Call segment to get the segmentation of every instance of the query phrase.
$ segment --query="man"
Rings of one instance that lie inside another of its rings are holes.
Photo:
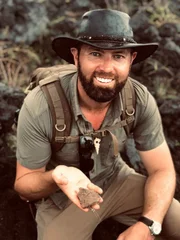
[[[147,178],[137,173],[124,162],[121,156],[120,150],[127,138],[124,128],[120,127],[109,128],[115,126],[121,121],[120,117],[122,113],[122,103],[121,92],[128,78],[131,66],[149,57],[157,49],[158,43],[138,44],[133,39],[133,34],[129,21],[129,16],[125,13],[113,10],[92,10],[83,15],[77,38],[66,37],[62,36],[54,39],[52,45],[56,53],[67,62],[75,64],[77,68],[77,74],[66,76],[60,80],[72,110],[73,120],[71,131],[71,136],[80,136],[80,143],[68,143],[56,154],[57,168],[48,171],[46,167],[51,158],[52,121],[49,109],[44,96],[38,86],[26,97],[19,117],[17,137],[17,171],[15,183],[15,189],[24,200],[38,200],[36,217],[38,233],[38,240],[70,240],[74,239],[85,240],[91,239],[93,231],[102,220],[113,217],[129,225],[128,229],[119,235],[118,240],[150,240],[160,234],[169,240],[175,240],[180,239],[180,203],[173,198],[175,187],[175,173],[170,153],[164,137],[160,116],[155,102],[152,96],[144,86],[136,81],[132,80],[136,96],[135,120],[133,124],[133,134],[136,147],[148,173]],[[92,209],[82,208],[77,196],[80,187],[91,189],[102,195],[98,202],[92,206]],[[106,135],[98,138],[99,143],[89,144],[84,150],[92,156],[85,158],[82,154],[84,143],[94,143],[93,132],[104,129],[110,129]],[[91,159],[93,165],[83,173],[82,162],[86,167]],[[114,155],[114,143],[118,141],[119,153]]]

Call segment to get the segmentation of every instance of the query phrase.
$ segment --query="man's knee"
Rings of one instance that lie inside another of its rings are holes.
[[[165,238],[165,239],[178,240],[180,239],[180,230],[179,232],[180,224],[180,202],[175,199],[173,199],[172,204],[171,204],[169,209],[164,219],[163,225],[162,236],[166,237]]]

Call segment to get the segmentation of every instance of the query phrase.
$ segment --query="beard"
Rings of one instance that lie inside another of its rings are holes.
[[[82,86],[84,90],[89,97],[97,102],[102,102],[100,103],[107,102],[108,102],[114,99],[122,90],[127,80],[128,76],[124,79],[119,82],[119,77],[116,75],[108,73],[102,72],[104,71],[98,72],[94,71],[88,80],[84,74],[83,74],[80,63],[78,61],[78,76]],[[101,77],[104,78],[113,78],[115,82],[115,84],[113,88],[107,87],[103,87],[97,86],[94,84],[94,80],[95,76]]]

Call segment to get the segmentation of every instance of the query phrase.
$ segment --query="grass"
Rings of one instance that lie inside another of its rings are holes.
[[[18,45],[10,44],[3,41],[0,41],[0,63],[1,81],[3,82],[9,86],[14,87],[22,87],[26,85],[29,78],[29,75],[34,67],[34,65],[36,66],[40,65],[41,61],[37,54],[28,46]]]

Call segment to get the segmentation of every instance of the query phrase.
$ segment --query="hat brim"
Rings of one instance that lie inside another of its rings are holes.
[[[138,63],[144,60],[150,56],[156,51],[158,47],[158,43],[147,43],[143,44],[139,43],[126,43],[122,45],[117,46],[119,45],[114,46],[106,43],[100,42],[96,42],[84,41],[84,40],[71,37],[60,36],[60,37],[55,38],[52,42],[52,48],[56,53],[59,56],[66,61],[71,64],[74,64],[74,60],[72,54],[70,50],[72,47],[76,47],[79,43],[86,44],[97,48],[110,50],[117,49],[125,49],[130,48],[134,49],[138,53],[133,63],[134,64]]]

